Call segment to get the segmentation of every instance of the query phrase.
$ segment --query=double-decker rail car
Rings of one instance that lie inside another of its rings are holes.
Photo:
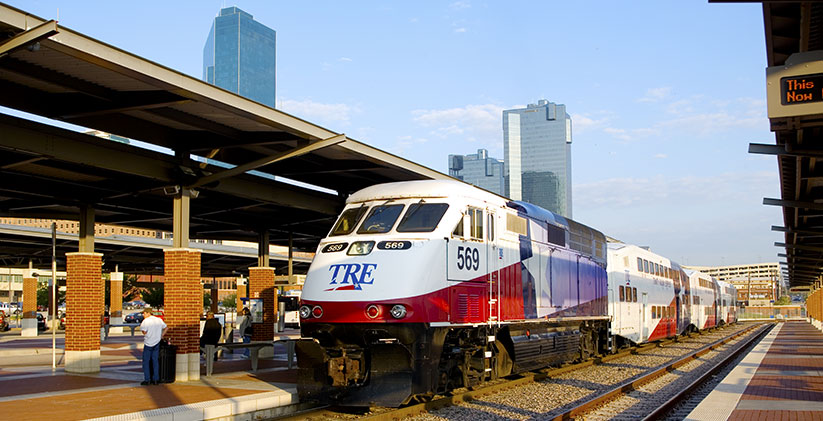
[[[736,321],[737,300],[736,302],[737,293],[736,288],[728,282],[716,280],[718,285],[720,305],[719,314],[719,325],[735,323]]]
[[[718,323],[718,312],[719,288],[715,279],[707,274],[698,271],[686,270],[691,286],[693,299],[692,312],[694,319],[694,325],[696,329],[701,330],[716,327]]]
[[[691,307],[687,305],[691,299],[691,288],[686,276],[678,264],[645,248],[622,243],[609,243],[608,250],[609,314],[612,318],[611,333],[617,347],[657,340],[682,334],[691,323]]]
[[[512,201],[457,181],[411,181],[372,186],[351,195],[328,236],[321,241],[304,283],[300,310],[302,338],[298,343],[298,392],[301,400],[311,399],[339,404],[397,406],[415,398],[425,400],[433,394],[540,367],[586,357],[606,350],[608,338],[606,239],[600,232],[527,203]]]

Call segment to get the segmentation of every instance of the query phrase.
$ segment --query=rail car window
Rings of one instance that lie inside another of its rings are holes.
[[[507,214],[506,222],[506,226],[507,230],[516,233],[520,235],[527,236],[527,223],[526,219],[517,215]]]
[[[646,273],[649,273],[649,263],[648,261],[644,259],[643,262],[644,266],[644,270],[642,270]]]
[[[345,235],[351,233],[357,224],[366,212],[368,209],[365,205],[357,208],[350,208],[344,211],[341,215],[329,236],[334,236]]]
[[[483,238],[483,210],[475,208],[469,208],[470,224],[471,234],[471,238],[482,240]]]
[[[463,237],[464,235],[464,219],[461,215],[461,217],[454,229],[452,233],[453,236],[458,237]]]
[[[651,315],[652,319],[656,319],[657,317],[657,310],[656,312],[657,306],[652,306],[651,309]]]
[[[409,206],[397,229],[398,232],[432,232],[437,226],[450,205],[443,203],[416,203]]]
[[[494,215],[489,213],[488,218],[488,238],[489,242],[494,240],[495,231],[494,227],[495,227]]]
[[[373,207],[358,230],[358,234],[362,234],[385,233],[391,230],[403,209],[404,205],[399,204],[395,205],[382,205]]]
[[[637,302],[637,288],[632,288],[632,302]]]
[[[619,301],[621,302],[625,301],[625,297],[624,286],[619,286]]]
[[[654,266],[654,274],[658,276],[660,276],[660,268],[659,264],[655,263]]]
[[[643,262],[642,258],[638,257],[637,260],[638,270],[639,272],[643,272]]]

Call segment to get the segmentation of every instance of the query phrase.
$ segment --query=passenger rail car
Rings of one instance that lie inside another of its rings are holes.
[[[692,323],[692,308],[687,305],[691,300],[691,286],[685,273],[678,264],[645,248],[622,243],[608,243],[608,280],[609,314],[612,319],[611,333],[617,347],[648,342],[675,336],[687,330]]]
[[[415,398],[424,400],[437,393],[544,366],[582,358],[607,350],[609,317],[607,306],[606,238],[600,232],[530,204],[509,200],[466,184],[453,181],[412,181],[373,186],[352,194],[328,236],[320,243],[303,287],[300,312],[302,339],[297,343],[299,398],[353,405],[397,406]]]

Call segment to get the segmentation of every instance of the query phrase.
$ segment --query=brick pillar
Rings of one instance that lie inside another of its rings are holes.
[[[123,274],[122,272],[110,272],[110,305],[109,310],[110,320],[110,324],[123,324],[122,304]],[[124,327],[110,327],[110,333],[122,333]]]
[[[263,300],[263,323],[259,323],[253,324],[253,330],[252,341],[272,341],[274,338],[274,333],[276,306],[276,297],[274,285],[274,268],[268,267],[253,267],[249,269],[249,298],[254,299],[259,298]],[[251,317],[256,317],[253,313]]]
[[[237,278],[236,285],[236,306],[237,314],[240,315],[244,307],[243,303],[242,298],[247,298],[247,280],[243,278]]]
[[[66,305],[68,318],[65,335],[65,371],[76,373],[91,373],[100,371],[100,324],[104,302],[104,282],[102,278],[102,253],[77,252],[67,254]]]
[[[200,380],[199,335],[199,322],[202,309],[202,287],[200,283],[201,255],[200,251],[186,248],[165,249],[164,286],[164,307],[165,321],[168,327],[167,336],[172,344],[177,346],[176,365],[176,381]]]
[[[33,272],[30,268],[24,271],[23,280],[23,294],[22,323],[21,336],[26,337],[36,337],[38,333],[36,316],[37,304],[37,279],[33,276]]]

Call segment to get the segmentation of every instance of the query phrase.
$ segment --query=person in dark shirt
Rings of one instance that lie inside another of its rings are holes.
[[[222,335],[222,326],[218,320],[214,316],[213,312],[209,311],[206,315],[206,321],[203,329],[203,333],[200,339],[200,346],[203,347],[208,344],[213,345],[217,345]],[[217,360],[217,353],[215,353],[214,359]]]

